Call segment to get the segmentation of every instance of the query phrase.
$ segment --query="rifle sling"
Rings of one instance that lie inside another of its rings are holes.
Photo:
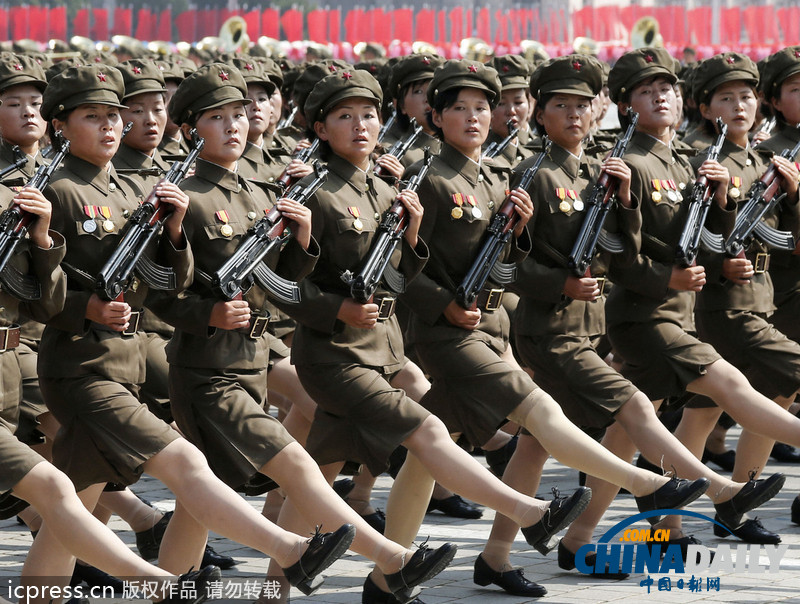
[[[94,277],[82,270],[66,262],[61,263],[62,268],[67,276],[81,286],[82,289],[88,289],[89,291],[93,291],[95,287],[96,281]]]
[[[544,254],[553,261],[561,268],[569,268],[568,258],[563,254],[553,247],[539,238],[534,238],[533,243],[534,249]]]
[[[667,264],[673,264],[675,259],[675,249],[662,241],[646,232],[642,232],[642,252],[657,261]]]

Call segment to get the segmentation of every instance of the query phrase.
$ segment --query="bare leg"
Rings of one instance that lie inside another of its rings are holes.
[[[684,407],[683,415],[674,434],[684,445],[690,451],[700,460],[709,437],[713,431],[722,412],[721,408],[717,407],[695,408]],[[658,463],[658,460],[650,460],[654,463]]]
[[[163,514],[154,508],[146,504],[133,494],[128,487],[122,491],[102,492],[98,504],[107,510],[116,514],[129,525],[134,532],[139,532],[150,528],[163,518]]]
[[[745,483],[749,478],[752,472],[756,478],[760,475],[769,458],[770,454],[775,443],[775,439],[752,432],[743,424],[743,429],[736,448],[737,454],[732,479]],[[794,394],[790,397],[779,397],[774,400],[774,405],[787,410],[794,400]]]

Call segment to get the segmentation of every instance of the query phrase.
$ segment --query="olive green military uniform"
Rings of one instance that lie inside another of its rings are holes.
[[[213,471],[230,486],[238,488],[293,440],[278,421],[266,413],[267,373],[271,336],[264,331],[266,292],[255,284],[244,296],[253,314],[252,330],[234,331],[209,327],[212,308],[223,299],[215,295],[205,277],[199,279],[176,300],[153,295],[152,307],[175,328],[175,333],[166,350],[170,365],[169,386],[172,412],[183,434],[204,452]],[[268,190],[218,165],[198,159],[194,176],[182,182],[180,187],[190,196],[190,206],[183,223],[186,236],[195,251],[196,269],[200,275],[213,275],[235,251],[249,228],[272,208],[275,198]],[[198,69],[182,83],[170,104],[170,113],[176,123],[185,122],[189,116],[213,107],[244,100],[246,87],[240,74],[223,64],[213,63]],[[276,249],[265,261],[288,279],[299,279],[313,267],[317,251],[315,241],[306,253],[292,238],[281,253]],[[225,73],[229,79],[221,80],[220,73]]]
[[[48,321],[40,346],[39,369],[41,387],[47,406],[62,426],[53,448],[54,463],[74,481],[77,490],[108,481],[129,484],[137,480],[146,461],[180,435],[153,415],[137,398],[138,385],[145,380],[146,337],[139,331],[127,336],[86,319],[86,307],[94,289],[91,276],[96,275],[117,246],[120,232],[126,221],[125,214],[135,210],[140,200],[138,192],[110,166],[106,170],[74,156],[68,156],[44,193],[53,205],[53,228],[64,234],[67,244],[66,263],[91,278],[71,278],[64,310]],[[70,68],[52,80],[45,94],[42,111],[47,118],[85,103],[119,105],[123,90],[122,78],[118,71],[103,64]],[[191,281],[193,262],[189,246],[177,250],[165,236],[148,254],[161,265],[174,267],[178,291]],[[135,312],[140,311],[148,291],[146,284],[140,283],[124,294],[125,300]],[[135,331],[137,320],[134,314],[128,331]]]
[[[767,322],[767,317],[774,310],[772,281],[767,267],[770,257],[770,249],[755,238],[745,246],[745,255],[753,264],[755,273],[747,284],[735,284],[727,281],[721,273],[725,254],[715,254],[701,250],[697,262],[706,269],[707,283],[697,296],[695,314],[699,336],[710,344],[731,363],[741,370],[756,389],[770,398],[789,395],[800,389],[800,345],[788,338]],[[722,212],[713,213],[708,229],[726,236],[732,231],[735,214],[748,202],[747,191],[768,169],[769,161],[751,148],[742,148],[726,140],[717,161],[728,169],[731,179],[728,191],[730,216],[720,216]],[[713,79],[715,87],[726,81],[742,81],[757,82],[758,72],[754,62],[739,53],[724,53],[703,61],[695,77],[699,89],[710,88],[707,82]],[[796,199],[790,203],[785,200],[772,212],[764,217],[765,223],[772,227],[793,232],[796,237],[800,230],[800,210]],[[691,161],[696,170],[707,157],[702,154]]]
[[[675,249],[686,220],[687,206],[683,196],[691,191],[693,171],[687,159],[673,148],[642,132],[636,132],[623,158],[632,170],[631,197],[638,202],[642,216],[641,250],[631,266],[620,266],[612,260],[609,273],[615,285],[606,303],[608,335],[616,353],[625,361],[621,372],[653,401],[684,393],[685,386],[705,373],[705,367],[721,358],[714,349],[691,335],[695,330],[693,316],[694,292],[670,290],[669,284],[675,260]],[[614,101],[637,83],[653,75],[660,75],[675,82],[672,57],[662,49],[647,48],[626,53],[612,69],[609,79],[610,93]],[[711,213],[718,211],[718,205],[712,204]]]
[[[50,235],[53,240],[53,247],[47,251],[25,241],[19,245],[10,265],[24,274],[35,275],[41,287],[41,297],[35,301],[20,300],[5,291],[0,292],[0,487],[0,494],[9,491],[36,465],[45,460],[14,436],[17,426],[22,383],[21,362],[18,345],[20,336],[19,324],[23,316],[36,321],[45,321],[63,307],[66,290],[66,278],[58,266],[66,250],[63,237],[51,230]],[[14,195],[9,189],[1,193],[5,207]]]

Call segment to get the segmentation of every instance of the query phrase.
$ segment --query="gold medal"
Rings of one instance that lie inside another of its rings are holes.
[[[569,212],[571,208],[571,204],[565,200],[560,202],[559,206],[559,210],[565,213]]]
[[[363,226],[364,226],[360,218],[356,218],[353,223],[353,226],[356,230],[361,231],[363,230]]]
[[[85,220],[82,224],[83,229],[87,233],[94,233],[97,229],[97,224],[95,220]]]
[[[482,215],[482,211],[477,207],[473,207],[471,212],[474,219],[480,219]]]
[[[114,230],[114,223],[110,220],[105,220],[102,224],[102,226],[103,230],[109,233],[113,232]]]
[[[461,207],[457,206],[451,209],[451,217],[457,220],[463,217],[463,211]]]
[[[579,199],[578,199],[573,202],[573,209],[576,211],[582,211],[584,208],[584,203]]]
[[[661,201],[662,200],[662,196],[660,192],[658,191],[653,191],[651,195],[652,200],[657,203]]]
[[[220,228],[220,233],[225,237],[231,237],[233,234],[233,228],[228,224],[223,224]]]
[[[741,194],[741,193],[740,189],[736,187],[733,187],[729,189],[729,195],[734,199],[738,199]]]

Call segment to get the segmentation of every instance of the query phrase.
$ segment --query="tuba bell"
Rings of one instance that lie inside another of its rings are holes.
[[[250,39],[247,33],[247,25],[245,20],[239,16],[233,16],[226,20],[222,25],[218,36],[221,41],[221,50],[225,52],[245,52],[249,49],[250,43]]]
[[[437,51],[434,45],[427,42],[421,41],[414,41],[412,44],[412,54],[437,54]]]
[[[573,44],[574,53],[595,56],[597,56],[599,51],[599,44],[591,38],[579,36],[574,39]]]
[[[521,53],[524,58],[531,63],[537,64],[549,60],[550,56],[541,42],[529,39],[525,39],[520,42]]]
[[[481,62],[488,62],[493,56],[493,48],[486,42],[480,38],[473,37],[462,40],[459,47],[459,52],[463,58]]]
[[[663,47],[664,43],[663,38],[659,32],[659,25],[657,20],[651,16],[646,16],[641,18],[633,25],[630,36],[631,45],[634,49],[650,47]]]

